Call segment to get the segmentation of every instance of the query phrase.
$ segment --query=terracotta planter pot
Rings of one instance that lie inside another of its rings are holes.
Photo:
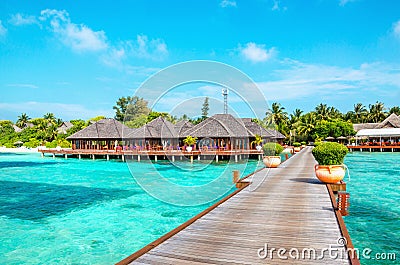
[[[264,165],[269,168],[275,168],[280,165],[281,161],[281,157],[279,156],[264,156],[263,161]]]
[[[315,171],[317,178],[321,181],[325,183],[334,184],[338,182],[344,178],[345,174],[345,167],[342,165],[315,165]]]

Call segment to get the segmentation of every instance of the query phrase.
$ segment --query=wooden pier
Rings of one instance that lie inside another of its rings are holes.
[[[359,145],[355,146],[351,145],[347,145],[348,149],[351,151],[370,152],[400,152],[400,145],[388,145],[382,146],[376,145],[372,146],[366,145]]]
[[[340,215],[334,208],[335,203],[328,186],[319,182],[314,175],[313,166],[315,162],[311,153],[311,148],[306,148],[276,169],[263,169],[243,181],[250,181],[251,185],[246,185],[234,194],[211,207],[169,233],[123,260],[117,264],[255,264],[359,264],[358,260],[349,258],[346,251],[346,246],[339,240],[344,236],[347,240],[347,247],[352,248],[351,241]],[[337,249],[338,257],[334,258],[326,251],[321,259],[321,252],[329,248]],[[307,257],[306,252],[313,248],[316,252],[316,259]],[[287,251],[279,257],[277,251],[282,247]],[[291,257],[290,252],[296,257],[295,250],[299,251],[298,259]],[[270,256],[271,248],[275,249]],[[302,259],[302,252],[306,253]]]
[[[225,159],[234,159],[236,162],[240,160],[249,158],[249,157],[261,159],[262,157],[262,151],[252,150],[198,150],[190,152],[175,150],[165,150],[137,151],[131,150],[127,151],[123,150],[106,150],[84,149],[63,149],[59,150],[53,149],[44,149],[37,151],[42,153],[42,157],[46,154],[51,155],[54,157],[59,156],[66,158],[76,157],[77,158],[106,159],[108,160],[114,158],[125,160],[135,160],[140,161],[144,159],[152,159],[156,161],[159,159],[168,159],[173,161],[178,160],[182,160],[185,156],[187,159],[208,160],[215,160],[217,161]]]

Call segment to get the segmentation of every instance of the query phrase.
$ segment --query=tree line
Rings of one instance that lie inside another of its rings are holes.
[[[266,112],[266,116],[262,122],[267,126],[272,125],[287,137],[296,137],[300,141],[309,141],[322,140],[328,137],[332,137],[337,138],[341,136],[350,136],[355,134],[353,127],[353,123],[376,123],[381,122],[393,113],[400,115],[400,106],[395,106],[389,109],[385,107],[384,103],[378,102],[368,105],[368,108],[361,103],[354,104],[353,110],[343,113],[334,107],[322,103],[316,106],[314,110],[307,113],[299,109],[296,109],[289,115],[281,104],[274,102]]]
[[[400,107],[396,106],[389,109],[380,101],[366,106],[361,103],[355,104],[353,110],[343,113],[334,107],[322,103],[316,106],[314,110],[307,113],[299,109],[295,109],[292,113],[288,114],[283,106],[275,101],[267,110],[263,119],[253,119],[263,127],[276,129],[285,135],[288,139],[299,141],[316,141],[331,137],[349,136],[354,135],[353,123],[379,123],[393,113],[400,115]],[[14,125],[13,121],[6,120],[0,121],[0,146],[13,147],[19,140],[27,147],[36,147],[40,145],[45,145],[50,148],[58,146],[65,147],[70,147],[70,142],[66,140],[67,137],[93,123],[106,117],[98,116],[88,120],[78,119],[69,121],[74,125],[64,134],[56,130],[62,125],[63,121],[52,113],[48,113],[39,118],[30,118],[26,113],[22,113]],[[137,128],[161,116],[174,123],[180,120],[187,120],[196,125],[207,118],[209,113],[209,99],[205,97],[199,116],[192,119],[185,114],[179,117],[163,112],[158,112],[150,109],[146,100],[137,96],[120,97],[112,108],[115,112],[115,119],[132,128]],[[22,129],[16,131],[15,125]]]

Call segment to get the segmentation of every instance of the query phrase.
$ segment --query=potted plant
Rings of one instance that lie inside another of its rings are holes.
[[[294,148],[294,152],[299,152],[301,150],[300,146],[302,145],[298,142],[294,142],[293,144]]]
[[[302,141],[301,144],[301,148],[307,147],[306,146],[307,143],[304,141]]]
[[[283,147],[280,144],[271,142],[272,143],[267,143],[263,145],[263,149],[264,155],[263,162],[266,167],[273,168],[277,167],[281,162],[281,157],[278,155],[283,151]]]
[[[262,146],[259,144],[261,144],[263,140],[261,136],[257,134],[255,136],[255,140],[250,143],[252,144],[256,144],[256,149],[257,151],[261,151],[262,150]]]
[[[345,175],[345,167],[343,164],[344,158],[348,152],[347,147],[341,144],[333,142],[325,142],[320,144],[311,151],[318,164],[319,165],[315,165],[315,171],[317,178],[321,181],[325,183],[336,183],[343,179]]]
[[[192,150],[192,145],[196,144],[197,138],[197,137],[188,136],[183,140],[184,144],[186,144],[187,145],[186,150],[189,152],[193,151]]]

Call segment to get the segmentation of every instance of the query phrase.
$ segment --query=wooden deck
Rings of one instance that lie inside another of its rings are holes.
[[[52,149],[43,149],[38,151],[42,153],[42,156],[49,154],[53,156],[64,156],[65,158],[72,157],[76,157],[80,159],[83,157],[89,157],[93,159],[103,158],[108,160],[111,158],[120,158],[123,160],[135,160],[139,161],[142,159],[169,159],[173,161],[176,159],[181,159],[184,157],[191,158],[191,159],[195,158],[199,160],[210,160],[229,159],[232,157],[237,161],[249,157],[249,156],[261,158],[263,151],[251,150],[197,150],[190,152],[178,150],[145,150],[141,151],[133,150],[107,150],[85,149],[64,149],[60,150]]]
[[[348,145],[347,146],[350,151],[373,152],[378,152],[376,151],[385,152],[400,152],[400,145],[396,145],[378,146],[358,145],[356,146]]]
[[[315,178],[313,170],[314,160],[311,154],[311,148],[306,148],[278,168],[274,169],[264,169],[247,179],[253,183],[215,208],[180,231],[156,241],[122,261],[118,264],[284,264],[346,264],[350,263],[344,247],[338,244],[338,239],[342,237],[341,231],[335,214],[327,187]],[[326,251],[324,258],[318,260],[305,258],[301,258],[302,251],[313,247],[317,252],[317,256],[321,255],[321,251],[330,246],[339,250],[339,258],[331,259]],[[276,248],[272,258],[261,259],[258,255],[258,250],[265,247],[266,243],[269,249]],[[299,259],[294,259],[289,256],[289,252],[294,247],[300,252]],[[280,259],[277,255],[278,248],[284,248],[288,251],[282,255],[289,259]]]

